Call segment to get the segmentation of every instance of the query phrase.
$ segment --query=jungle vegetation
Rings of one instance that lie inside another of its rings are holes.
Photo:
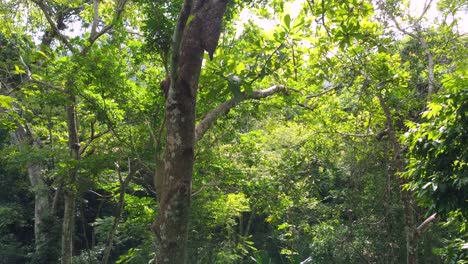
[[[468,48],[467,23],[468,0],[411,1],[381,0],[173,0],[1,0],[0,13],[0,263],[175,263],[302,263],[468,263]]]

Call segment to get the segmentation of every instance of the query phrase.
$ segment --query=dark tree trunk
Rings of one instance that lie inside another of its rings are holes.
[[[156,236],[156,253],[155,260],[156,264],[169,263],[186,263],[188,229],[195,142],[195,112],[198,84],[204,52],[206,49],[211,57],[217,44],[223,15],[227,4],[227,0],[212,0],[208,1],[198,0],[192,1],[186,0],[181,10],[174,34],[173,51],[170,76],[171,82],[166,103],[166,146],[162,172],[155,181],[159,199],[159,208],[157,220],[153,226]]]

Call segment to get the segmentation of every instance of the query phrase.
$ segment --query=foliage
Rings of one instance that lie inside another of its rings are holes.
[[[196,145],[188,253],[190,263],[300,263],[308,259],[315,263],[403,263],[406,255],[404,207],[400,199],[400,179],[396,177],[395,154],[389,134],[387,117],[379,102],[379,96],[388,106],[396,136],[401,136],[402,157],[406,157],[405,190],[413,192],[421,207],[414,210],[419,225],[432,212],[438,212],[440,221],[420,237],[420,262],[462,263],[466,259],[467,231],[467,198],[468,95],[466,38],[456,33],[457,20],[449,21],[466,7],[466,1],[437,1],[444,18],[426,27],[424,18],[419,35],[429,44],[426,51],[418,39],[397,33],[389,19],[374,1],[237,1],[229,2],[219,43],[213,58],[204,60],[198,86],[197,117],[198,123],[222,103],[278,84],[287,85],[288,93],[263,100],[245,100],[224,113]],[[0,179],[0,263],[40,263],[34,241],[34,202],[39,189],[31,186],[28,169],[31,164],[40,165],[47,198],[57,203],[53,217],[63,219],[63,187],[71,185],[77,196],[74,263],[96,263],[101,261],[110,236],[114,233],[109,261],[117,263],[150,263],[155,257],[154,235],[150,228],[159,206],[153,182],[165,144],[165,97],[159,85],[168,72],[174,26],[183,1],[129,1],[120,21],[113,21],[114,1],[99,1],[99,30],[113,22],[114,27],[88,46],[94,13],[92,1],[46,1],[73,49],[56,36],[35,1],[3,1],[0,5]],[[69,158],[67,117],[64,108],[70,105],[69,92],[75,94],[81,157],[79,161]],[[427,50],[433,55],[435,63],[435,92],[427,104],[428,68]],[[67,173],[70,168],[78,168],[79,180],[72,184]],[[18,128],[24,128],[29,138],[20,142],[14,137]],[[404,14],[402,24],[416,21]]]
[[[460,210],[466,216],[468,209],[466,202],[468,198],[467,194],[468,182],[467,176],[468,172],[468,154],[466,147],[468,141],[467,132],[468,118],[467,120],[468,107],[467,103],[468,93],[466,89],[467,81],[460,76],[465,76],[466,70],[447,75],[443,80],[444,90],[429,103],[427,111],[423,113],[424,120],[421,124],[409,123],[410,129],[407,139],[409,143],[411,156],[406,175],[412,180],[408,188],[416,192],[422,203],[433,210],[444,215],[450,212]]]
[[[419,202],[433,212],[437,212],[446,221],[443,225],[451,228],[456,235],[444,240],[445,247],[436,250],[437,254],[441,255],[447,263],[462,263],[466,256],[466,247],[468,243],[466,220],[468,216],[467,192],[468,188],[468,153],[466,149],[468,144],[467,131],[468,121],[467,117],[468,109],[468,92],[466,88],[467,82],[463,77],[466,73],[466,69],[461,69],[451,74],[447,74],[442,81],[444,90],[439,93],[428,105],[428,109],[422,115],[424,119],[421,123],[407,123],[410,129],[405,138],[409,146],[409,163],[406,171],[403,176],[409,178],[411,182],[405,187],[416,193]]]

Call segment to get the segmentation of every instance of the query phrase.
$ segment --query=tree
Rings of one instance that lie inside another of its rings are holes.
[[[164,173],[156,175],[155,187],[158,192],[159,202],[158,217],[154,225],[157,240],[156,263],[185,263],[187,251],[186,247],[188,232],[189,213],[195,148],[196,142],[215,121],[219,116],[235,106],[238,101],[249,98],[257,99],[265,97],[284,89],[284,86],[275,86],[263,91],[258,91],[242,95],[238,98],[234,98],[221,105],[211,113],[209,113],[195,129],[195,110],[199,79],[204,51],[208,52],[210,58],[212,58],[217,45],[221,29],[222,19],[226,9],[227,1],[184,1],[175,29],[173,38],[170,74],[170,85],[166,103],[166,141],[164,161]]]
[[[73,248],[73,238],[75,217],[76,197],[76,185],[78,180],[78,164],[81,158],[81,148],[79,136],[76,106],[77,102],[75,89],[76,81],[73,75],[65,76],[65,87],[63,88],[68,102],[66,106],[66,113],[68,133],[68,141],[69,155],[71,163],[68,169],[68,179],[64,180],[63,184],[64,204],[64,211],[61,242],[62,242],[61,263],[71,263]],[[90,48],[98,38],[113,28],[115,24],[120,18],[124,10],[127,0],[117,1],[114,8],[115,15],[110,24],[105,26],[99,31],[97,31],[97,26],[99,22],[99,1],[94,1],[94,12],[91,30],[86,43],[80,47],[76,48],[60,31],[60,25],[63,25],[65,17],[70,14],[64,13],[59,13],[54,16],[53,7],[42,1],[33,1],[41,10],[49,24],[50,30],[48,33],[57,38],[61,43],[72,55],[73,59],[78,60],[85,58]],[[75,64],[70,73],[75,73],[78,69],[77,64]]]
[[[466,82],[462,77],[466,71],[464,66],[452,73],[446,75],[442,81],[444,90],[435,96],[428,105],[428,109],[423,113],[424,121],[416,123],[407,123],[410,129],[406,136],[406,141],[409,146],[409,163],[403,175],[408,181],[406,188],[416,193],[416,197],[421,205],[448,222],[452,222],[460,232],[456,239],[451,240],[447,245],[454,248],[453,253],[447,250],[444,254],[447,261],[456,261],[464,258],[463,248],[466,247],[467,237],[465,232],[467,215],[467,193],[468,187],[466,174],[468,176],[466,144],[468,144],[466,126],[467,128],[467,92],[465,88]],[[421,229],[425,227],[421,224]]]

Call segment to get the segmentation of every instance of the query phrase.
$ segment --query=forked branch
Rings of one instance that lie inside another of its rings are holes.
[[[68,36],[66,36],[62,34],[53,18],[53,12],[50,8],[44,1],[40,0],[32,0],[41,10],[45,17],[51,27],[52,31],[54,32],[60,42],[61,41],[70,51],[74,51],[74,47],[70,43],[67,37]]]
[[[116,1],[116,4],[114,8],[114,12],[115,14],[113,19],[111,23],[105,26],[99,31],[97,31],[97,26],[99,18],[98,13],[98,0],[94,0],[94,13],[93,22],[89,39],[88,40],[89,43],[81,49],[81,55],[86,54],[89,49],[92,45],[98,38],[106,33],[112,29],[117,21],[121,18],[122,15],[128,0],[120,0]]]

